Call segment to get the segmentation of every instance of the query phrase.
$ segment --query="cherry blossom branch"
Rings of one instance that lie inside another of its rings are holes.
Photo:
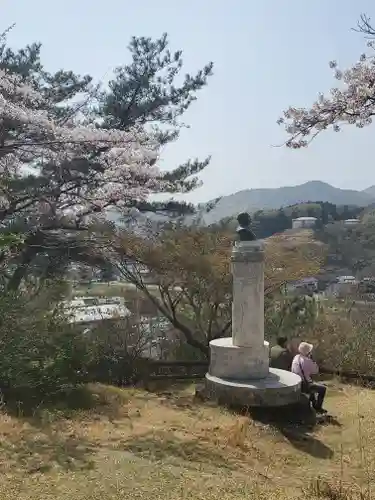
[[[26,210],[32,211],[34,218],[43,204],[44,212],[39,216],[57,218],[65,213],[67,208],[72,208],[71,214],[76,218],[82,218],[101,211],[112,205],[126,206],[129,200],[146,201],[150,193],[161,191],[165,192],[172,187],[173,183],[163,177],[156,165],[160,146],[155,135],[135,127],[126,131],[100,128],[95,122],[89,126],[78,123],[72,119],[65,119],[64,124],[55,122],[46,110],[51,109],[51,104],[30,85],[26,85],[18,76],[0,69],[0,178],[1,182],[0,211],[0,220]],[[34,188],[14,193],[14,185],[22,178],[25,165],[30,165],[31,169],[30,183],[35,178]]]
[[[290,148],[297,149],[308,146],[314,138],[324,130],[331,128],[336,132],[340,131],[343,125],[347,124],[362,128],[372,123],[372,118],[375,114],[375,59],[373,54],[362,54],[358,62],[348,69],[342,71],[335,60],[328,64],[333,71],[335,79],[341,83],[340,87],[331,88],[329,97],[319,93],[318,100],[309,108],[303,108],[289,107],[277,121],[278,125],[283,125],[289,137],[283,144]],[[375,41],[369,41],[367,45],[370,49],[374,49]]]

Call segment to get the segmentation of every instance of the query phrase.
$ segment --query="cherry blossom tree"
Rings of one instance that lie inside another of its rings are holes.
[[[341,68],[337,61],[330,61],[329,66],[333,72],[334,77],[339,83],[326,94],[320,93],[317,100],[308,108],[289,107],[278,120],[278,124],[284,126],[289,137],[286,142],[286,146],[295,149],[306,147],[318,134],[327,129],[332,129],[337,133],[346,125],[354,125],[358,128],[362,128],[371,124],[375,113],[375,41],[370,38],[367,42],[367,51],[361,54],[357,62],[348,68]],[[363,15],[358,25],[358,30],[374,37],[375,32],[371,27],[370,19]]]
[[[81,125],[76,119],[66,120],[63,126],[48,114],[49,104],[43,96],[31,86],[24,84],[19,76],[0,69],[0,117],[2,125],[0,131],[0,221],[5,228],[14,229],[14,223],[19,219],[25,223],[25,232],[35,248],[42,231],[86,229],[92,215],[103,214],[104,209],[110,206],[132,207],[135,201],[144,202],[152,192],[168,191],[169,185],[156,165],[160,145],[153,137],[135,127],[126,131],[111,129],[100,129],[94,125]]]
[[[24,209],[36,208],[35,213],[42,218],[47,214],[50,219],[70,215],[76,219],[111,205],[125,205],[135,198],[140,201],[145,200],[151,192],[169,191],[169,183],[165,180],[155,164],[158,157],[158,142],[150,136],[135,128],[125,131],[110,129],[102,129],[92,125],[83,126],[74,119],[67,121],[62,126],[47,113],[48,104],[42,95],[29,86],[22,83],[19,77],[1,70],[0,75],[0,116],[2,124],[0,132],[0,151],[1,199],[0,220]],[[33,176],[47,178],[42,187],[43,195],[41,199],[40,185],[35,193],[23,192],[21,196],[15,196],[12,180],[23,180]],[[96,148],[95,159],[91,160]],[[29,175],[25,175],[26,168]]]
[[[173,85],[173,80],[182,67],[181,52],[171,55],[167,49],[168,37],[164,36],[155,42],[148,38],[133,39],[130,48],[134,60],[133,64],[118,71],[109,91],[103,91],[97,86],[93,86],[91,76],[79,77],[71,72],[60,71],[53,75],[44,70],[39,57],[40,45],[34,44],[16,53],[0,44],[0,233],[5,234],[23,234],[23,249],[14,262],[15,268],[8,281],[11,288],[18,287],[32,261],[37,255],[51,256],[53,265],[63,254],[66,263],[69,259],[86,259],[90,253],[88,246],[96,236],[93,223],[106,222],[106,210],[115,207],[126,217],[137,211],[176,210],[177,202],[152,202],[150,194],[188,192],[200,184],[197,175],[208,163],[210,159],[189,161],[171,171],[161,171],[158,166],[161,146],[178,137],[178,119],[195,99],[195,92],[204,86],[213,66],[209,65],[194,77],[188,75],[180,88]],[[183,211],[191,211],[192,207],[182,204]],[[159,76],[157,72],[165,72],[167,76]],[[158,122],[164,126],[163,132],[158,126]]]

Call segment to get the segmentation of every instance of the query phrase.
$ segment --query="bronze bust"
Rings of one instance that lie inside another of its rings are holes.
[[[239,240],[240,241],[253,241],[257,239],[255,234],[254,233],[251,229],[251,218],[249,214],[245,212],[238,214],[237,220],[239,224],[239,225],[236,230]]]

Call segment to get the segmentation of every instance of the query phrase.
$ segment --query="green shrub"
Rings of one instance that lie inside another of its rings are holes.
[[[48,291],[31,298],[27,293],[10,294],[6,293],[0,294],[0,388],[4,399],[14,401],[38,403],[57,399],[67,392],[88,380],[87,366],[90,362],[90,351],[87,344],[79,331],[71,325],[60,311],[49,302]]]
[[[119,320],[102,321],[85,336],[86,341],[91,354],[91,359],[88,369],[90,380],[94,382],[98,382],[115,385],[129,385],[134,384],[141,380],[146,370],[147,360],[146,356],[149,344],[154,337],[150,332],[145,332],[139,325],[133,324],[128,318]]]
[[[316,345],[315,356],[321,365],[330,369],[343,372],[350,372],[362,375],[375,375],[375,346],[374,342],[375,326],[375,316],[368,315],[359,320],[352,320],[346,317],[332,318],[322,317],[307,340],[311,340]]]

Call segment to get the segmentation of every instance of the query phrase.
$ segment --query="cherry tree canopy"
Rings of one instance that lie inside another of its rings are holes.
[[[80,76],[70,71],[60,70],[53,75],[45,70],[40,59],[41,44],[29,45],[17,52],[6,46],[5,35],[0,35],[0,236],[5,241],[14,241],[8,235],[22,235],[11,263],[4,261],[4,253],[0,253],[1,277],[9,275],[8,286],[15,290],[37,261],[42,262],[47,274],[65,266],[72,261],[92,261],[93,241],[97,244],[103,229],[108,229],[107,210],[114,207],[132,218],[135,211],[157,211],[171,215],[187,213],[194,209],[190,205],[172,200],[154,201],[152,194],[189,192],[199,184],[197,175],[209,163],[209,159],[188,161],[172,170],[162,172],[158,167],[160,150],[166,143],[177,139],[183,123],[178,120],[196,99],[196,93],[207,83],[207,79],[212,73],[212,62],[193,75],[188,74],[176,85],[174,80],[183,66],[181,51],[172,54],[168,48],[168,39],[166,33],[159,39],[133,37],[129,46],[131,63],[116,70],[114,78],[105,90],[99,85],[94,87],[90,76]],[[98,221],[106,222],[99,231]]]
[[[0,220],[24,210],[37,214],[54,218],[68,215],[78,217],[100,211],[111,205],[126,207],[135,200],[140,202],[148,198],[150,193],[168,191],[170,183],[164,179],[156,165],[159,149],[158,143],[152,136],[135,127],[126,131],[100,128],[95,124],[83,125],[74,117],[62,125],[47,112],[52,106],[39,92],[21,81],[19,76],[0,69],[0,118],[1,122],[0,137]],[[32,177],[42,179],[42,183],[32,182]]]
[[[338,133],[345,124],[353,125],[362,128],[372,123],[372,118],[375,114],[375,58],[373,52],[362,54],[359,59],[351,68],[341,69],[336,61],[332,61],[328,64],[333,71],[335,79],[340,82],[339,86],[332,88],[328,95],[320,94],[310,108],[289,107],[279,119],[278,124],[283,125],[289,137],[285,146],[296,149],[306,147],[321,131],[331,128]],[[370,40],[367,45],[372,52],[375,48],[374,41]]]

